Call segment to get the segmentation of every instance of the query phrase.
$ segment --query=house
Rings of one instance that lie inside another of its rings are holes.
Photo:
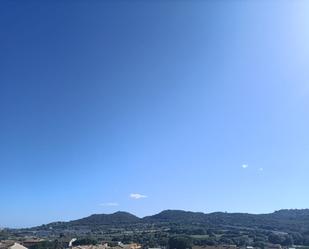
[[[11,249],[26,249],[28,248],[18,243],[13,243],[15,244],[8,248]]]
[[[72,249],[140,249],[141,247],[140,245],[135,243],[129,244],[124,244],[120,242],[119,242],[117,246],[113,247],[108,246],[108,244],[92,245],[74,246],[73,245]]]
[[[106,245],[84,245],[80,246],[75,246],[71,248],[73,249],[107,249]]]
[[[138,244],[134,243],[128,244],[124,244],[120,242],[119,241],[118,246],[114,247],[110,247],[110,249],[139,249],[142,247]]]
[[[279,244],[270,244],[265,247],[268,249],[282,249],[282,246]]]
[[[13,241],[3,241],[1,242],[0,243],[0,249],[27,249],[26,247],[20,244]]]
[[[46,240],[41,239],[33,238],[31,239],[24,240],[22,243],[23,245],[24,246],[28,248],[32,246],[36,245]]]

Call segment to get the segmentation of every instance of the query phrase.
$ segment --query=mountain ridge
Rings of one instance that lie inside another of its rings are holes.
[[[72,226],[81,226],[104,225],[117,225],[126,224],[149,223],[160,223],[164,222],[187,223],[198,222],[207,225],[219,224],[220,225],[242,225],[251,226],[250,222],[261,223],[260,226],[269,225],[266,223],[274,223],[282,221],[284,223],[295,220],[303,223],[308,221],[308,228],[309,226],[309,209],[284,209],[264,214],[239,213],[215,212],[208,213],[179,210],[168,209],[153,215],[147,216],[141,218],[128,212],[123,211],[119,211],[109,214],[95,214],[82,218],[74,220],[53,222],[42,226],[33,227],[31,228],[36,228],[44,226],[57,226],[57,224]]]

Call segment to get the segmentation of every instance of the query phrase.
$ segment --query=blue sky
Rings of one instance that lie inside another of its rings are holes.
[[[309,72],[308,68],[309,48],[309,2],[303,1],[210,1],[78,1],[1,1],[0,6],[0,164],[1,170],[0,193],[0,226],[20,227],[36,225],[57,220],[69,220],[97,213],[109,213],[119,210],[129,211],[139,216],[151,215],[164,209],[181,209],[206,212],[219,211],[263,213],[283,208],[309,208],[308,188],[309,160]]]

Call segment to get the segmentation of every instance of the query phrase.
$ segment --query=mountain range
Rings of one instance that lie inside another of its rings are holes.
[[[56,222],[46,225],[42,225],[45,227],[53,227],[54,229],[62,227],[73,229],[76,227],[115,226],[146,224],[160,224],[164,223],[183,224],[195,224],[202,225],[206,227],[236,227],[260,229],[280,231],[284,231],[305,232],[309,231],[309,209],[292,209],[288,210],[281,210],[266,214],[233,213],[219,212],[210,213],[194,212],[179,210],[166,210],[154,215],[141,218],[127,212],[118,211],[118,212],[111,214],[96,214],[80,219],[67,222]],[[42,226],[36,228],[42,228]]]

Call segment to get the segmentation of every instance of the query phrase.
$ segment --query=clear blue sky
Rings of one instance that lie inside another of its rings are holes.
[[[18,227],[35,225],[57,220],[68,220],[83,217],[95,213],[109,213],[119,210],[129,211],[139,216],[153,214],[164,209],[181,209],[206,212],[219,211],[263,213],[283,208],[309,208],[308,188],[309,162],[309,5],[307,1],[136,1],[54,1],[0,1],[0,165],[1,169],[0,192],[0,226]]]

